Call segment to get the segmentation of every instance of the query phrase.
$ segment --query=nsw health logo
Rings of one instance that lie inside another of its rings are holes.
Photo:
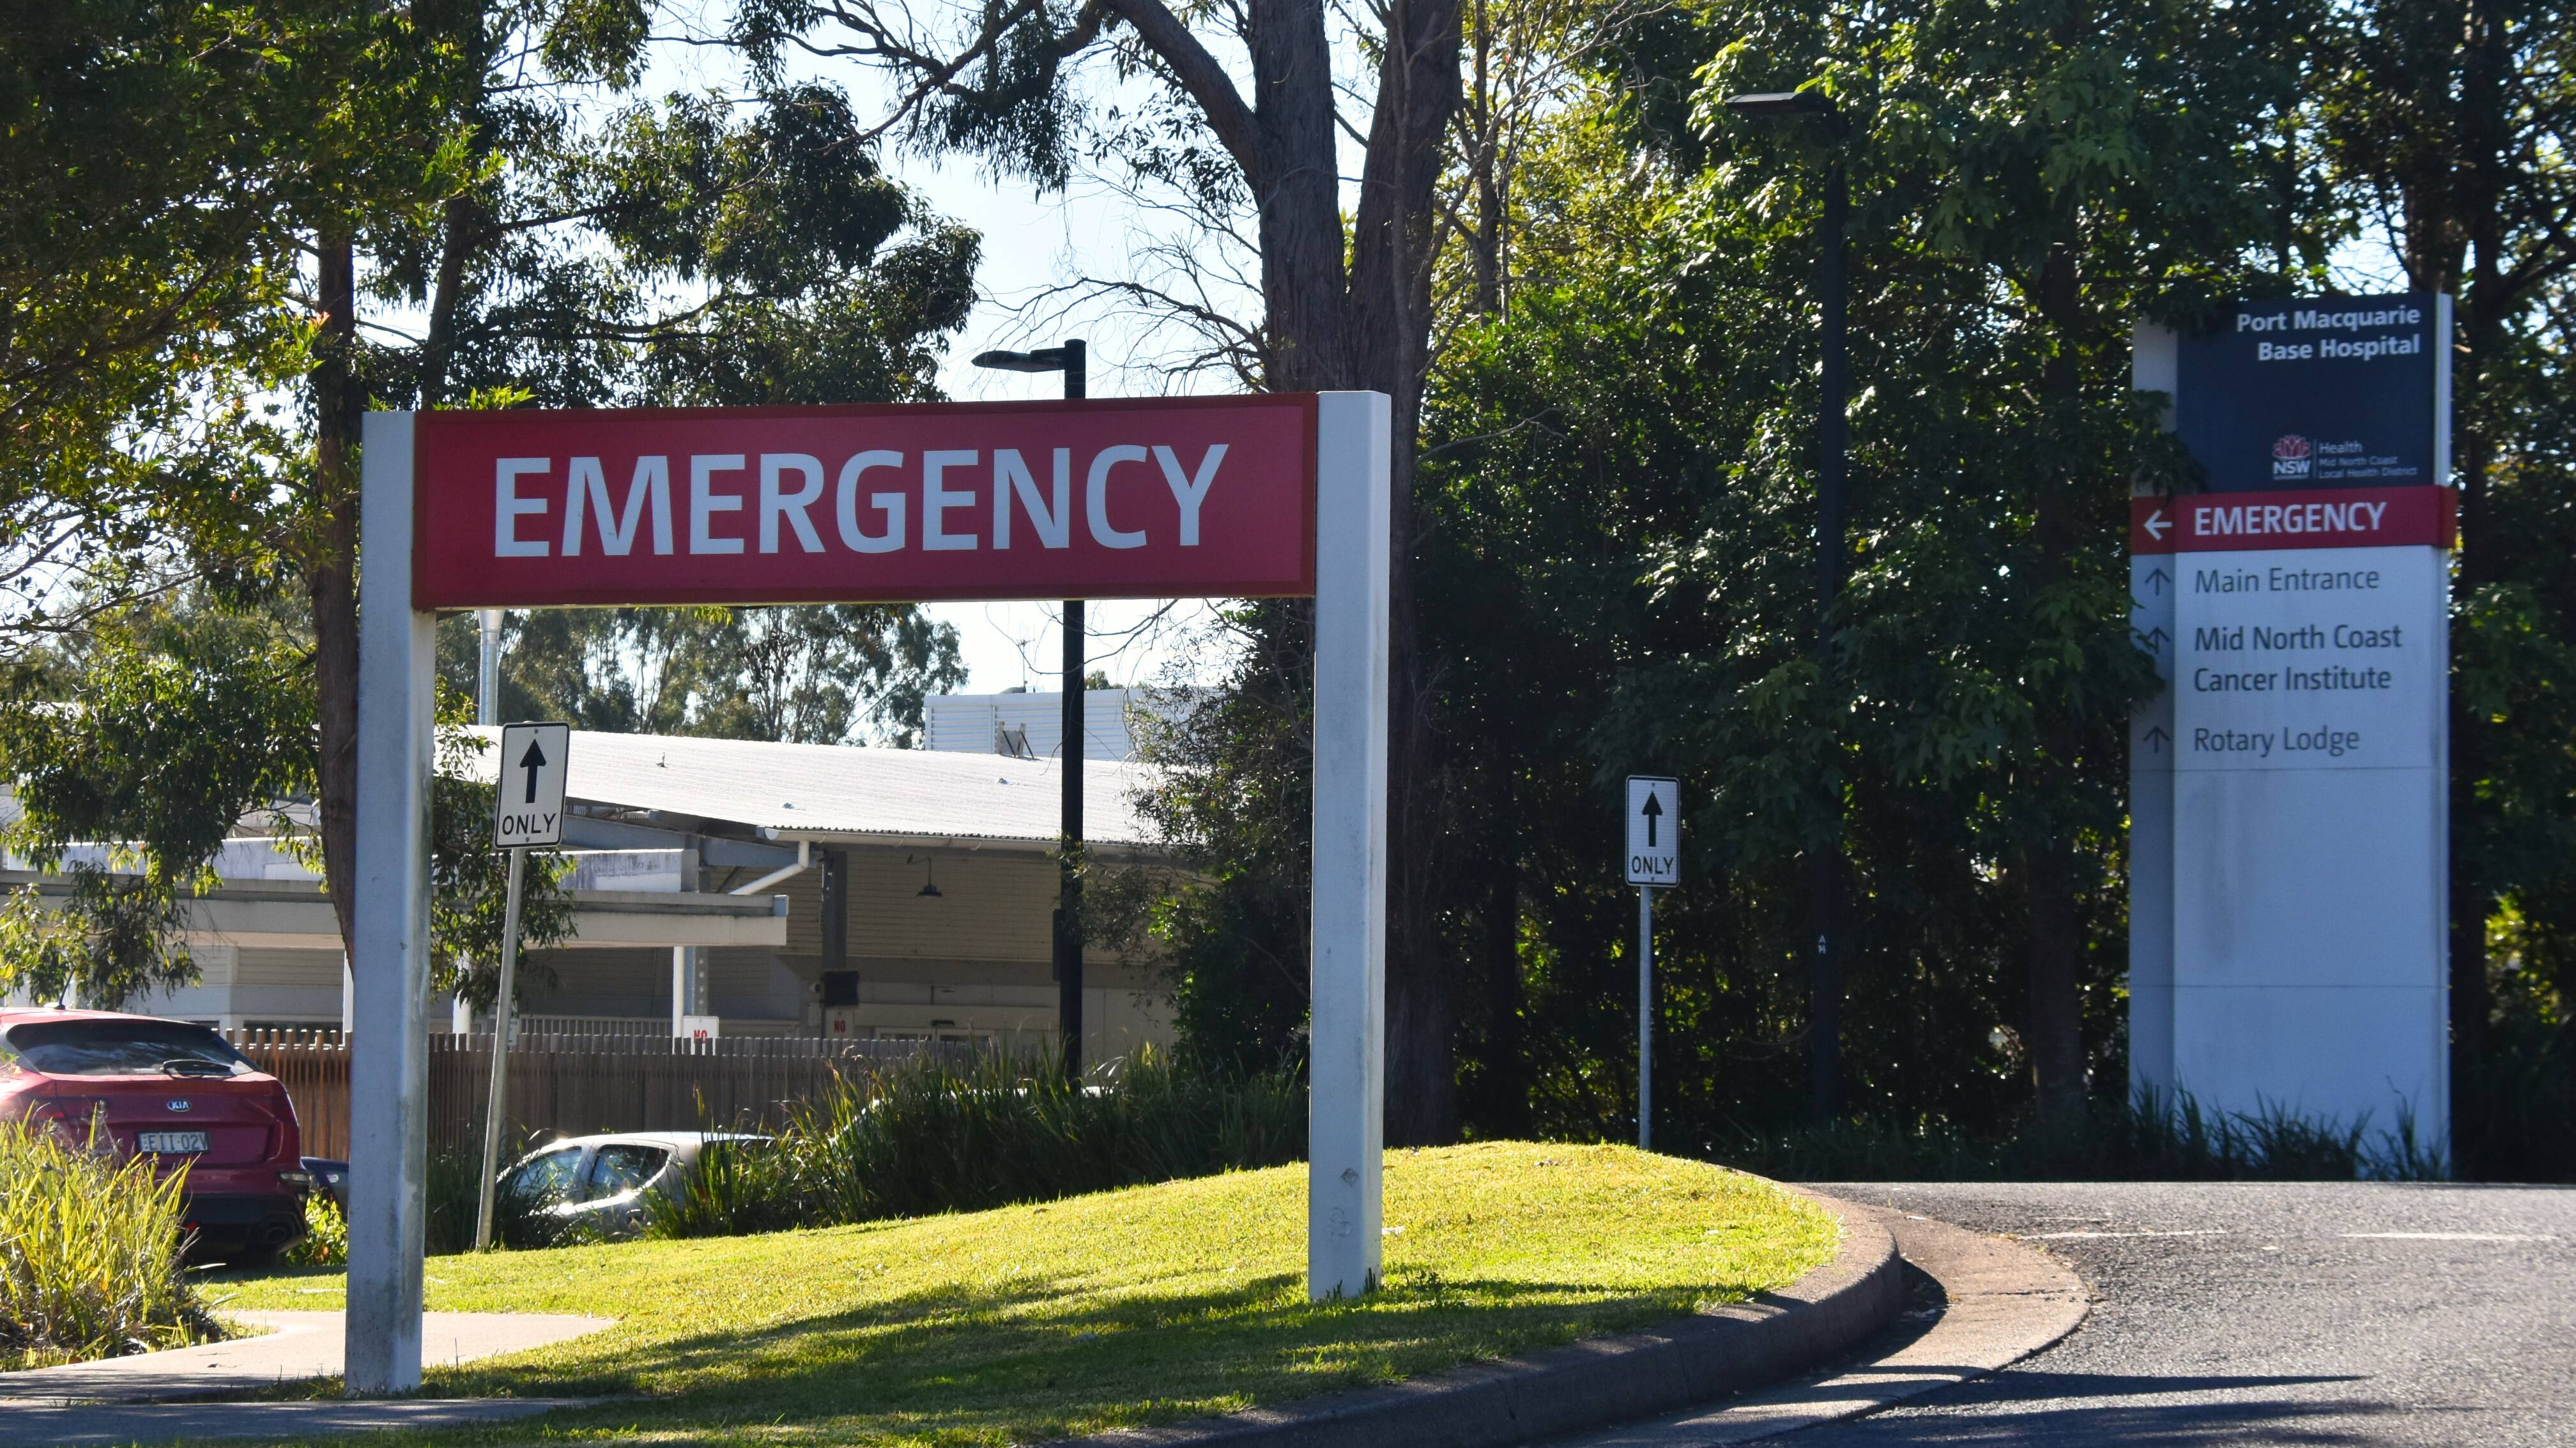
[[[2311,462],[2311,445],[2309,439],[2300,435],[2292,434],[2279,437],[2272,446],[2272,477],[2276,480],[2304,480],[2310,476]]]

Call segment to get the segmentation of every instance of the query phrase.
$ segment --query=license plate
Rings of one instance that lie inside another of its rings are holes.
[[[144,1153],[167,1154],[199,1154],[208,1151],[208,1133],[201,1131],[140,1132],[137,1139],[138,1149]]]

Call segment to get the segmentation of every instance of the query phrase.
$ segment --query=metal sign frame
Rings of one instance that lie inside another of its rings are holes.
[[[847,409],[704,411],[700,420],[778,421],[857,412],[900,421],[944,415],[969,432],[1045,415],[1064,423],[1091,413],[1188,413],[1198,422],[1292,405],[1311,418],[1311,487],[1300,542],[1310,562],[1315,611],[1308,1265],[1309,1294],[1318,1300],[1374,1290],[1381,1264],[1387,670],[1389,621],[1391,409],[1385,394],[1346,391],[1301,397]],[[364,418],[356,895],[372,904],[356,918],[352,957],[353,1031],[369,1048],[353,1055],[345,1380],[351,1396],[408,1392],[421,1382],[430,934],[427,815],[434,757],[435,608],[556,603],[539,581],[514,595],[508,586],[450,590],[420,546],[426,501],[418,445],[422,427],[496,426],[507,416],[374,412]],[[1101,556],[1095,573],[1045,578],[1043,597],[1134,596],[1155,576],[1125,553]],[[548,414],[587,441],[618,414]],[[944,598],[1029,596],[1024,589],[967,583],[940,590]],[[662,602],[650,589],[629,598],[587,587],[579,603]],[[887,595],[855,580],[845,593],[859,602]],[[1195,592],[1221,596],[1236,579],[1212,578]],[[492,507],[516,506],[504,480]],[[734,596],[712,601],[775,602],[788,599]],[[826,595],[798,588],[796,599],[820,602]]]

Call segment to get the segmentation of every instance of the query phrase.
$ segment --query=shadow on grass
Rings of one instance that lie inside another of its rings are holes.
[[[977,1290],[923,1292],[751,1330],[721,1328],[621,1346],[605,1341],[561,1364],[435,1372],[429,1391],[442,1395],[618,1397],[629,1400],[606,1412],[663,1430],[760,1424],[765,1438],[782,1428],[838,1422],[833,1437],[1027,1441],[1179,1419],[1361,1386],[1675,1319],[1703,1302],[1746,1298],[1744,1283],[1609,1296],[1572,1283],[1461,1279],[1397,1272],[1382,1292],[1354,1301],[1308,1303],[1298,1274],[1261,1273],[1224,1286],[1181,1291],[1123,1290],[1103,1294],[1041,1274],[994,1283]]]

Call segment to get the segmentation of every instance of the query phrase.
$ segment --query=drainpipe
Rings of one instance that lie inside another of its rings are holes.
[[[809,869],[812,863],[811,841],[801,840],[797,842],[797,857],[795,862],[729,891],[733,896],[747,896],[760,893]]]

